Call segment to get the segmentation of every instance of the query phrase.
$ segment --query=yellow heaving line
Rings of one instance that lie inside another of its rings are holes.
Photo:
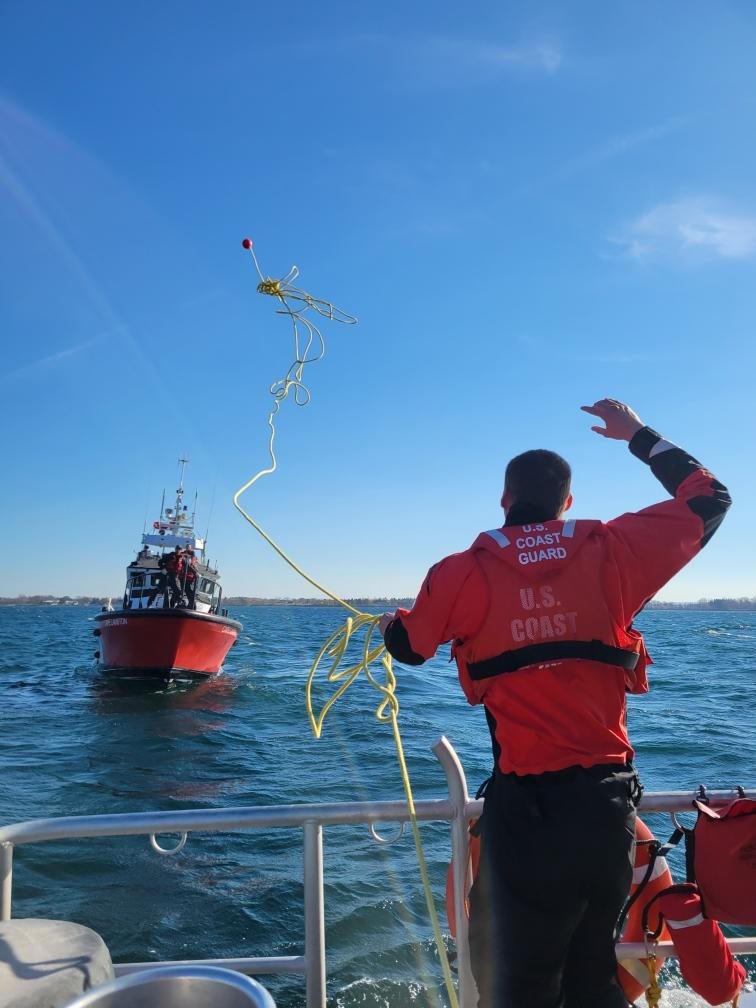
[[[277,467],[275,448],[275,418],[282,404],[293,391],[295,405],[307,405],[311,395],[302,380],[305,365],[321,359],[326,351],[321,329],[304,314],[309,311],[326,319],[356,325],[357,319],[328,302],[314,297],[293,285],[299,274],[296,265],[281,279],[266,277],[262,274],[250,239],[244,239],[243,245],[250,253],[259,278],[258,292],[274,297],[278,302],[277,313],[290,317],[294,339],[295,358],[285,375],[270,386],[273,403],[267,419],[270,432],[268,448],[270,465],[256,473],[235,492],[233,499],[234,506],[285,562],[311,585],[351,613],[342,627],[328,637],[311,666],[306,685],[306,703],[309,720],[316,738],[320,738],[325,718],[330,709],[363,670],[370,684],[382,695],[376,714],[378,721],[391,723],[405,793],[425,897],[451,1008],[457,1008],[457,997],[431,889],[398,722],[399,704],[395,691],[396,682],[391,659],[382,642],[373,644],[372,639],[380,617],[360,612],[301,569],[243,507],[239,500],[260,478],[273,473]],[[312,685],[322,661],[330,661],[326,682],[339,685],[318,715],[314,713],[312,703]],[[364,630],[365,634],[360,659],[342,669],[341,664],[353,635]],[[383,670],[383,680],[377,677],[369,666],[379,660]]]

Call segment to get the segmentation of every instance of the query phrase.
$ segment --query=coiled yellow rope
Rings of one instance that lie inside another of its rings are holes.
[[[399,705],[391,659],[382,642],[373,646],[372,638],[381,617],[361,612],[329,590],[300,568],[240,504],[240,497],[263,476],[273,473],[277,467],[275,451],[275,416],[293,388],[295,404],[306,405],[310,399],[310,392],[301,380],[305,365],[321,359],[326,349],[320,329],[303,314],[310,309],[326,319],[354,325],[358,320],[326,301],[314,298],[291,283],[299,276],[295,265],[284,278],[279,280],[263,276],[250,239],[245,239],[242,244],[250,252],[259,277],[258,292],[275,297],[281,306],[276,313],[290,316],[295,344],[295,359],[285,375],[270,386],[273,404],[267,419],[270,430],[269,445],[270,466],[261,470],[236,491],[233,498],[234,506],[286,563],[316,589],[348,610],[353,615],[324,642],[310,669],[306,686],[306,702],[308,717],[316,738],[320,738],[325,718],[331,708],[363,670],[370,684],[383,696],[376,711],[376,719],[391,724],[406,798],[423,888],[451,1008],[457,1008],[457,996],[433,898],[398,721]],[[323,659],[331,660],[326,682],[340,684],[317,716],[313,711],[312,686]],[[354,633],[365,630],[360,659],[345,667],[341,666]],[[376,677],[370,667],[379,659],[385,675],[384,682]],[[306,330],[307,336],[302,346],[299,325]]]

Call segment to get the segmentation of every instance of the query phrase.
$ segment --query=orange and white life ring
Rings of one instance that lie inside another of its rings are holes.
[[[674,883],[665,857],[657,856],[641,895],[630,906],[621,937],[621,942],[640,942],[644,941],[643,918],[645,907],[662,891]],[[617,980],[630,1001],[636,1001],[649,986],[650,978],[646,960],[627,958],[618,961]],[[646,877],[651,856],[651,846],[655,838],[643,821],[636,816],[636,844],[633,877],[629,898],[631,899]],[[669,933],[663,924],[659,936],[663,940],[669,940]],[[663,958],[657,955],[657,963],[661,964]]]
[[[466,916],[468,920],[470,915],[469,898],[469,891],[478,874],[481,849],[481,842],[479,833],[476,828],[479,820],[475,819],[469,823],[468,834],[469,856],[467,869],[467,881],[464,905]],[[456,919],[454,901],[454,881],[453,862],[450,862],[447,870],[445,900],[447,919],[451,936],[456,940],[457,936]]]

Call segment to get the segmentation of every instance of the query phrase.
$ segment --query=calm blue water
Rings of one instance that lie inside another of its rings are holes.
[[[94,608],[0,607],[2,773],[0,777],[0,822],[51,816],[311,801],[402,798],[390,729],[373,719],[377,694],[362,682],[353,685],[329,716],[321,742],[312,738],[304,709],[304,685],[309,665],[326,635],[344,621],[340,609],[303,607],[244,608],[231,612],[245,627],[221,677],[196,686],[152,692],[119,689],[92,672]],[[302,953],[301,833],[281,830],[264,834],[194,835],[176,858],[157,857],[144,838],[59,842],[20,848],[15,859],[14,915],[69,918],[90,925],[104,936],[116,961]],[[756,658],[756,612],[646,612],[641,619],[655,662],[650,696],[631,699],[630,727],[643,780],[649,790],[756,785],[756,745],[752,720]],[[410,835],[387,847],[376,846],[364,828],[326,829],[326,913],[330,1003],[339,1007],[428,1005],[439,979]],[[465,705],[446,653],[417,670],[397,666],[402,730],[416,797],[441,797],[445,778],[429,747],[444,732],[462,757],[471,792],[487,774],[491,756],[483,715]],[[440,899],[449,847],[447,828],[428,824],[422,829],[432,878]],[[303,985],[299,979],[263,978],[282,1006],[302,1004]],[[667,1003],[700,1004],[677,991]]]

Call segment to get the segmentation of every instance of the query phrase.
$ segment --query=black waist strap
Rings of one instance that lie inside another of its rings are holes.
[[[471,678],[476,681],[517,670],[530,665],[566,659],[585,659],[616,666],[628,671],[634,671],[640,657],[637,652],[607,645],[597,639],[591,641],[559,641],[535,644],[503,652],[497,656],[469,664],[469,671]]]

